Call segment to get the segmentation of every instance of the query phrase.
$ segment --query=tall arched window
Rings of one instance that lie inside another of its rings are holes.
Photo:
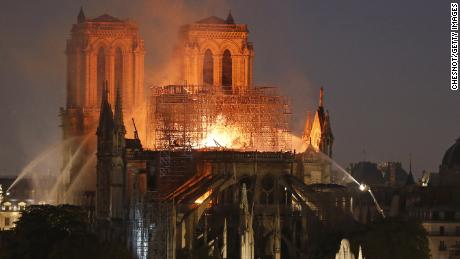
[[[105,71],[105,52],[103,48],[102,47],[98,49],[97,60],[97,81],[96,79],[97,87],[97,103],[100,104],[102,96],[103,86],[104,82],[106,78]]]
[[[222,64],[222,85],[227,87],[232,86],[232,59],[231,54],[229,50],[225,50],[223,55]]]
[[[213,84],[213,58],[212,53],[209,49],[207,50],[206,51],[204,56],[203,71],[203,80],[204,84]]]
[[[116,88],[119,87],[122,89],[123,85],[122,86],[123,68],[122,52],[120,48],[117,48],[115,52],[115,86]]]

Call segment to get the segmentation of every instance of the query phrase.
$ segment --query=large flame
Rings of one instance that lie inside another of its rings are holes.
[[[199,146],[200,148],[215,147],[230,148],[235,149],[239,149],[247,147],[249,140],[244,137],[244,130],[234,124],[228,122],[224,115],[219,114],[213,124],[209,128],[204,139],[200,142]]]

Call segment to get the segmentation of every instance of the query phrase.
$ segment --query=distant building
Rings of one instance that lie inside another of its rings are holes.
[[[460,187],[460,138],[458,138],[454,144],[446,151],[443,157],[442,162],[439,169],[440,181],[441,186],[456,186]]]
[[[394,162],[388,161],[382,162],[378,164],[372,162],[366,161],[362,161],[355,163],[351,163],[349,169],[352,175],[357,181],[361,183],[365,183],[366,185],[375,186],[402,187],[409,181],[409,183],[413,181],[413,175],[406,172],[402,167],[401,162]]]
[[[406,207],[409,217],[417,219],[421,221],[423,226],[428,233],[429,244],[431,255],[433,259],[447,259],[460,258],[460,190],[447,187],[429,187],[425,188],[419,187],[417,190],[410,193],[405,202],[409,204]]]
[[[363,183],[370,186],[383,186],[385,182],[384,178],[382,173],[377,166],[377,164],[372,162],[366,161],[360,161],[362,162],[355,163],[351,163],[349,169],[350,170],[351,174],[358,182]]]
[[[458,139],[455,144],[446,151],[441,164],[439,173],[432,173],[424,172],[421,181],[421,186],[414,189],[413,188],[406,190],[404,202],[407,214],[410,218],[419,219],[428,233],[430,252],[433,259],[456,259],[460,258],[460,160],[460,142]]]
[[[378,167],[382,174],[384,181],[385,185],[395,187],[399,187],[405,185],[408,179],[409,174],[402,168],[402,166],[401,162],[391,162],[387,161],[389,162],[383,162],[379,163]]]
[[[19,219],[21,215],[21,211],[22,211],[26,208],[27,204],[26,200],[20,200],[11,198],[3,192],[2,186],[0,184],[0,231],[9,230],[15,227],[15,222]]]

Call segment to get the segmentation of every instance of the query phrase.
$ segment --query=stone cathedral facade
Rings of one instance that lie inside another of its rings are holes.
[[[246,24],[235,24],[234,20],[230,12],[226,20],[213,16],[198,21],[194,23],[182,26],[180,30],[180,42],[179,46],[176,50],[176,56],[179,57],[178,68],[182,75],[182,79],[187,84],[198,85],[207,84],[233,91],[246,90],[252,86],[253,76],[253,65],[254,51],[252,43],[248,41],[249,32]]]
[[[66,45],[67,67],[67,94],[66,107],[61,109],[63,140],[66,144],[65,148],[61,181],[58,192],[57,202],[78,203],[86,202],[73,193],[85,193],[90,196],[84,199],[94,199],[95,183],[95,162],[94,155],[96,148],[96,138],[95,134],[98,122],[104,83],[107,82],[107,98],[111,103],[115,103],[116,89],[120,86],[120,91],[123,96],[124,113],[131,117],[144,103],[144,42],[140,35],[137,24],[129,20],[124,21],[106,14],[100,16],[96,18],[87,18],[81,8],[77,19],[77,23],[72,26],[71,33]],[[74,186],[78,176],[82,178],[80,186]],[[84,189],[79,188],[84,185]]]
[[[88,19],[81,10],[67,43],[67,106],[61,111],[64,141],[68,143],[65,150],[62,182],[58,203],[86,204],[99,235],[104,239],[116,239],[125,243],[136,258],[188,258],[201,249],[208,250],[207,254],[227,258],[305,258],[309,247],[309,237],[320,231],[320,227],[348,223],[351,219],[351,195],[344,187],[333,185],[307,186],[308,183],[331,183],[329,164],[311,158],[314,152],[321,151],[331,157],[333,139],[328,113],[323,111],[323,91],[313,125],[307,127],[309,152],[301,153],[284,149],[263,150],[226,147],[218,144],[212,148],[192,148],[172,138],[168,146],[157,148],[143,147],[144,141],[134,128],[132,138],[128,138],[125,126],[132,116],[148,116],[135,110],[146,105],[143,80],[144,68],[144,44],[136,24],[107,15]],[[175,49],[180,80],[186,84],[159,86],[159,99],[171,107],[182,106],[184,98],[193,104],[189,110],[177,109],[184,118],[209,102],[206,97],[211,96],[227,101],[222,103],[232,108],[228,113],[235,113],[245,107],[249,112],[236,118],[254,123],[249,117],[253,113],[270,122],[278,111],[274,104],[281,97],[264,94],[268,87],[253,86],[253,70],[254,48],[249,40],[247,24],[237,24],[230,13],[225,20],[213,16],[180,27],[179,46]],[[172,119],[175,111],[161,118],[168,123],[165,131],[178,131],[184,135],[189,134]],[[261,127],[250,134],[263,134],[266,128]],[[329,170],[317,177],[316,170]],[[274,124],[275,132],[281,130],[280,124]],[[206,112],[198,117],[208,119]]]

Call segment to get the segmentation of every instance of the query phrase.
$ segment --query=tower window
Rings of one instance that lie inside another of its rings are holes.
[[[209,49],[207,50],[206,51],[204,56],[203,71],[203,80],[204,84],[213,84],[213,58],[212,53]]]
[[[225,50],[223,55],[222,64],[222,85],[225,87],[231,87],[232,85],[232,59],[231,54],[229,50]]]
[[[97,87],[96,85],[97,91],[97,100],[98,104],[100,104],[102,97],[103,85],[106,78],[105,71],[105,53],[103,48],[102,47],[98,50],[97,59],[97,81],[96,79]]]

